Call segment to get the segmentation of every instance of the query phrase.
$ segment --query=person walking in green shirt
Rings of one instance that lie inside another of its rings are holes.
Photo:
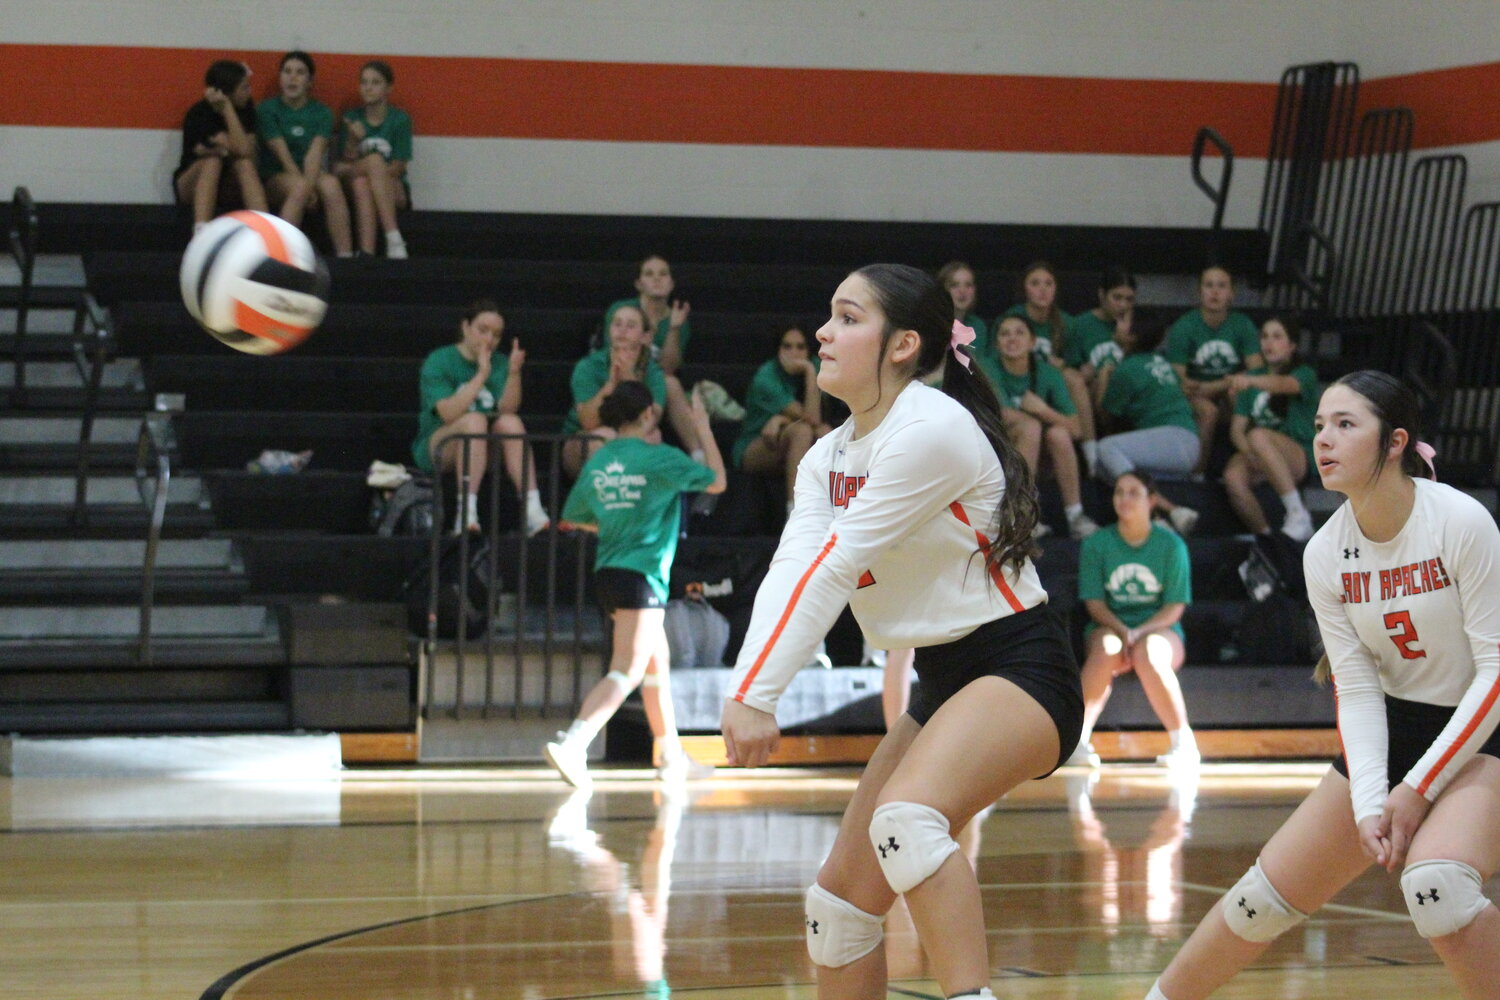
[[[1234,292],[1231,274],[1223,267],[1211,266],[1201,271],[1199,285],[1200,307],[1181,316],[1169,329],[1164,354],[1173,367],[1191,404],[1201,443],[1200,453],[1193,472],[1204,473],[1211,454],[1217,429],[1233,412],[1234,395],[1227,378],[1236,373],[1263,366],[1255,325],[1246,315],[1230,310]]]
[[[811,445],[830,430],[821,413],[822,394],[817,384],[817,366],[808,335],[798,327],[790,327],[780,335],[776,357],[763,363],[753,375],[746,397],[746,415],[732,453],[733,465],[747,472],[766,475],[779,474],[784,477],[788,510],[792,502],[798,466]]]
[[[1256,534],[1269,534],[1269,522],[1252,489],[1260,482],[1268,481],[1281,499],[1286,515],[1280,530],[1296,542],[1308,541],[1313,532],[1312,520],[1297,487],[1314,467],[1312,441],[1315,433],[1314,418],[1321,393],[1316,372],[1310,365],[1297,363],[1300,328],[1292,319],[1277,316],[1267,319],[1261,328],[1259,342],[1266,369],[1229,376],[1228,381],[1237,401],[1229,435],[1237,450],[1224,469],[1224,482],[1231,503],[1243,523]]]
[[[278,94],[261,102],[256,114],[260,140],[260,170],[270,205],[274,205],[279,216],[294,225],[301,226],[305,211],[322,207],[329,238],[338,257],[352,257],[353,248],[348,206],[339,181],[324,169],[333,133],[333,114],[328,106],[310,96],[315,74],[314,58],[299,49],[284,54],[280,64]]]
[[[407,166],[412,158],[413,132],[411,117],[404,111],[389,104],[388,97],[395,73],[384,60],[371,60],[360,69],[359,84],[362,106],[345,113],[342,120],[341,160],[333,170],[345,186],[354,205],[355,225],[360,251],[367,256],[375,255],[378,223],[384,234],[387,259],[408,259],[408,249],[397,223],[396,212],[409,206],[409,189],[406,177]]]
[[[524,435],[527,431],[518,414],[521,403],[521,371],[526,355],[515,338],[508,354],[495,358],[505,321],[494,301],[479,299],[469,306],[461,320],[459,341],[431,352],[421,368],[419,428],[412,455],[418,467],[427,471],[453,471],[459,485],[455,531],[479,531],[477,495],[489,461],[488,441],[472,439],[443,448],[444,442],[455,435]],[[522,438],[516,437],[502,441],[500,448],[507,473],[521,500],[528,536],[546,529],[550,519],[541,502],[533,455]]]
[[[1176,674],[1186,657],[1180,620],[1191,599],[1190,565],[1185,541],[1151,520],[1155,483],[1147,473],[1132,470],[1117,477],[1112,497],[1118,521],[1084,540],[1079,557],[1078,593],[1091,619],[1085,631],[1087,654],[1082,670],[1085,711],[1083,735],[1068,764],[1097,766],[1099,760],[1090,743],[1090,734],[1109,697],[1114,677],[1134,670],[1152,708],[1171,737],[1171,750],[1157,761],[1170,766],[1197,766],[1199,755]]]
[[[994,340],[1000,363],[992,362],[987,355],[976,352],[975,358],[994,388],[1011,441],[1022,454],[1038,480],[1042,448],[1044,443],[1064,505],[1070,535],[1076,539],[1086,538],[1098,527],[1084,512],[1081,501],[1080,477],[1074,442],[1079,432],[1079,421],[1062,374],[1037,352],[1035,333],[1022,316],[1001,317]]]
[[[664,622],[670,572],[678,540],[682,492],[722,493],[726,484],[725,468],[710,430],[707,412],[696,393],[692,403],[692,417],[704,435],[706,464],[698,464],[676,448],[655,443],[659,410],[650,391],[639,382],[623,381],[601,403],[599,420],[615,434],[586,462],[561,514],[563,525],[598,532],[594,575],[599,607],[614,623],[609,673],[590,690],[572,724],[544,747],[544,756],[569,784],[583,789],[592,786],[586,763],[588,746],[636,686],[642,686],[642,700],[663,761],[659,773],[666,778],[696,777],[706,770],[688,759],[677,733],[668,676],[670,658]]]

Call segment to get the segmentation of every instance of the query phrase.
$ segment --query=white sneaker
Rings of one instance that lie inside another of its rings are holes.
[[[1080,743],[1068,758],[1063,762],[1063,766],[1073,766],[1095,768],[1101,767],[1101,759],[1091,743]]]
[[[545,509],[537,501],[530,501],[527,505],[525,520],[527,537],[532,537],[547,529],[550,525],[550,518]]]
[[[1201,755],[1195,744],[1185,744],[1172,749],[1156,758],[1156,763],[1171,769],[1197,769],[1201,763]]]
[[[587,789],[592,787],[592,780],[587,767],[587,745],[579,745],[578,741],[569,741],[563,732],[558,732],[556,741],[546,743],[543,749],[544,757],[557,770],[564,781],[576,788]]]
[[[409,253],[403,237],[398,234],[386,236],[386,259],[403,260],[409,259]]]
[[[1032,539],[1040,539],[1051,535],[1052,531],[1051,527],[1042,521],[1037,521],[1033,529],[1031,535]]]
[[[1185,537],[1193,531],[1199,519],[1199,513],[1194,509],[1179,505],[1169,512],[1168,519],[1179,535]]]
[[[477,497],[473,495],[466,495],[460,502],[460,507],[454,528],[454,535],[460,534],[466,531],[473,533],[481,532],[481,526],[478,515]]]
[[[1081,540],[1090,536],[1099,530],[1099,525],[1085,514],[1079,514],[1078,516],[1069,520],[1069,533],[1071,538],[1075,540]]]
[[[657,779],[664,781],[704,780],[712,777],[716,770],[714,766],[698,762],[684,752],[663,758],[663,763],[656,769]]]
[[[1313,535],[1314,529],[1310,513],[1305,510],[1287,515],[1281,528],[1281,532],[1296,542],[1305,542]]]

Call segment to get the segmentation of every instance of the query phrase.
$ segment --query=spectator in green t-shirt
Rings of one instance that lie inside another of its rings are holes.
[[[1109,697],[1114,677],[1134,670],[1152,708],[1171,737],[1171,750],[1157,761],[1168,765],[1197,765],[1199,756],[1176,674],[1186,657],[1180,620],[1192,598],[1188,552],[1184,540],[1151,520],[1156,490],[1149,474],[1137,471],[1122,474],[1115,481],[1112,500],[1118,521],[1084,540],[1079,557],[1078,594],[1091,618],[1085,632],[1087,655],[1082,671],[1085,711],[1083,734],[1069,764],[1098,764],[1088,738]]]
[[[483,298],[469,305],[461,321],[459,341],[431,352],[421,368],[419,429],[412,454],[418,467],[428,471],[452,471],[457,481],[459,501],[455,531],[480,529],[476,499],[489,461],[488,441],[475,439],[443,447],[443,443],[455,435],[524,435],[527,429],[517,415],[521,404],[521,371],[526,355],[515,338],[508,355],[494,358],[505,323],[495,302]],[[529,536],[546,528],[550,520],[540,498],[533,456],[521,438],[505,439],[500,446],[505,469],[522,503]]]
[[[709,771],[689,760],[678,737],[669,684],[669,650],[664,622],[670,572],[677,545],[682,492],[721,493],[726,485],[725,470],[701,399],[695,393],[691,413],[705,443],[705,464],[698,464],[677,449],[657,443],[659,410],[652,393],[639,382],[621,381],[599,405],[599,420],[614,436],[589,459],[569,495],[561,518],[565,525],[598,531],[594,571],[600,609],[613,621],[610,672],[589,691],[573,724],[544,747],[544,754],[566,781],[578,788],[591,786],[586,756],[589,744],[637,686],[642,686],[642,701],[662,759],[661,777],[694,777]]]
[[[802,458],[816,440],[829,432],[830,428],[822,419],[822,394],[817,384],[817,367],[810,337],[800,327],[790,327],[780,335],[776,357],[763,363],[753,375],[746,397],[746,415],[733,451],[733,463],[748,473],[784,476],[788,509],[792,501],[798,467]]]
[[[1227,378],[1233,374],[1263,366],[1255,325],[1246,315],[1230,310],[1234,292],[1231,274],[1223,267],[1211,266],[1201,272],[1199,285],[1200,307],[1181,316],[1168,331],[1164,354],[1176,371],[1192,407],[1201,443],[1200,453],[1193,472],[1203,474],[1211,455],[1217,428],[1226,423],[1233,410],[1234,396]]]
[[[412,156],[413,129],[409,114],[389,104],[388,95],[395,78],[392,68],[384,61],[374,59],[363,66],[358,77],[362,106],[343,114],[340,160],[333,169],[347,190],[354,207],[355,227],[360,251],[367,256],[375,255],[378,224],[384,234],[387,259],[407,259],[407,246],[397,224],[396,212],[409,206],[409,190],[405,173]]]
[[[284,54],[280,65],[278,94],[261,102],[257,109],[257,121],[261,143],[260,168],[270,205],[276,206],[277,214],[294,225],[301,226],[305,212],[322,208],[330,240],[339,258],[352,256],[352,237],[348,207],[339,180],[324,170],[333,132],[333,113],[326,105],[310,96],[316,70],[313,58],[299,49]]]
[[[1048,362],[1061,371],[1078,420],[1078,436],[1087,466],[1092,471],[1097,465],[1097,449],[1094,407],[1087,382],[1077,367],[1067,360],[1073,350],[1069,334],[1072,318],[1057,306],[1057,282],[1055,270],[1045,260],[1031,263],[1021,274],[1020,290],[1023,301],[1007,311],[1003,316],[1017,316],[1026,320],[1037,338],[1037,351]]]
[[[1237,450],[1224,469],[1224,482],[1232,505],[1244,524],[1257,534],[1270,533],[1269,523],[1252,487],[1267,480],[1279,495],[1286,512],[1281,531],[1297,542],[1306,541],[1313,533],[1312,518],[1302,501],[1298,486],[1315,466],[1312,453],[1314,418],[1321,393],[1316,373],[1310,365],[1297,363],[1300,328],[1291,318],[1271,317],[1260,327],[1260,352],[1265,360],[1265,369],[1229,376],[1230,390],[1237,395],[1236,410],[1231,422],[1230,437]]]
[[[1132,321],[1136,295],[1136,277],[1124,267],[1112,266],[1102,272],[1097,290],[1098,306],[1074,316],[1069,320],[1066,350],[1064,360],[1069,368],[1077,371],[1088,390],[1087,397],[1093,402],[1093,387],[1098,371],[1107,362],[1119,363],[1124,354],[1114,338],[1115,329],[1122,327],[1128,330]],[[1090,437],[1081,443],[1088,475],[1092,478],[1097,475],[1097,439]]]
[[[641,260],[634,284],[638,296],[612,303],[604,314],[604,330],[608,331],[616,309],[631,305],[643,313],[646,330],[650,332],[648,346],[653,358],[666,376],[665,419],[684,449],[695,456],[701,455],[687,396],[678,376],[692,332],[689,321],[690,305],[686,300],[672,297],[676,287],[670,265],[662,256],[654,254]]]
[[[1002,408],[1001,415],[1012,442],[1025,458],[1038,482],[1042,450],[1044,445],[1064,504],[1070,535],[1082,539],[1097,530],[1097,525],[1084,513],[1081,501],[1079,467],[1073,445],[1079,431],[1078,418],[1062,374],[1037,352],[1035,333],[1023,317],[1006,315],[999,320],[994,343],[999,362],[976,352],[975,359],[993,386]],[[1049,530],[1038,521],[1038,537]]]
[[[603,442],[613,438],[615,432],[600,420],[600,405],[621,383],[628,381],[642,382],[652,394],[659,418],[666,405],[666,380],[661,368],[650,356],[643,312],[637,305],[623,304],[613,310],[607,334],[608,346],[592,352],[576,363],[570,378],[570,389],[575,404],[564,417],[562,432],[566,434],[589,433],[594,439],[572,438],[563,443],[562,462],[568,476],[576,476],[584,462]]]

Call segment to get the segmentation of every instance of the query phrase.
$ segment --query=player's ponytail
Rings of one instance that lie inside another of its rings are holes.
[[[920,269],[896,264],[873,264],[855,271],[870,286],[887,320],[881,352],[882,360],[891,337],[898,330],[914,330],[920,337],[921,345],[912,377],[922,379],[941,373],[942,391],[965,407],[973,416],[996,453],[1005,478],[1005,490],[988,535],[993,540],[986,560],[988,568],[1009,564],[1017,570],[1034,549],[1032,534],[1040,513],[1033,477],[1024,457],[1011,444],[1002,419],[1000,405],[989,382],[972,361],[966,366],[960,363],[951,346],[955,319],[951,297],[940,282]]]

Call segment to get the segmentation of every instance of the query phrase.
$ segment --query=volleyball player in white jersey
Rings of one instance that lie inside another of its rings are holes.
[[[794,508],[758,597],[722,716],[730,762],[751,768],[764,763],[780,738],[774,715],[778,698],[848,603],[870,641],[879,648],[916,647],[917,694],[873,755],[845,814],[838,837],[806,899],[806,934],[822,997],[855,1000],[886,997],[882,918],[902,892],[939,985],[947,997],[989,997],[990,968],[976,875],[951,834],[1018,783],[1050,773],[1077,742],[1083,717],[1079,672],[1061,624],[1044,607],[1047,598],[1029,558],[1038,505],[1026,463],[1009,444],[993,392],[964,349],[973,332],[955,323],[950,295],[926,272],[898,265],[872,265],[849,275],[834,293],[831,319],[818,331],[821,388],[850,405],[851,418],[812,447],[799,465]],[[942,372],[942,390],[923,385],[923,378]]]
[[[1331,666],[1344,754],[1264,848],[1248,873],[1206,916],[1147,996],[1152,1000],[1197,1000],[1208,995],[1261,953],[1271,940],[1304,919],[1373,863],[1400,874],[1401,889],[1418,933],[1427,938],[1466,997],[1500,997],[1500,913],[1480,889],[1500,865],[1500,532],[1491,514],[1466,494],[1429,480],[1431,449],[1417,440],[1419,409],[1415,395],[1397,380],[1378,371],[1348,374],[1323,392],[1317,412],[1314,456],[1323,485],[1349,498],[1309,542],[1304,557],[1307,587]]]

